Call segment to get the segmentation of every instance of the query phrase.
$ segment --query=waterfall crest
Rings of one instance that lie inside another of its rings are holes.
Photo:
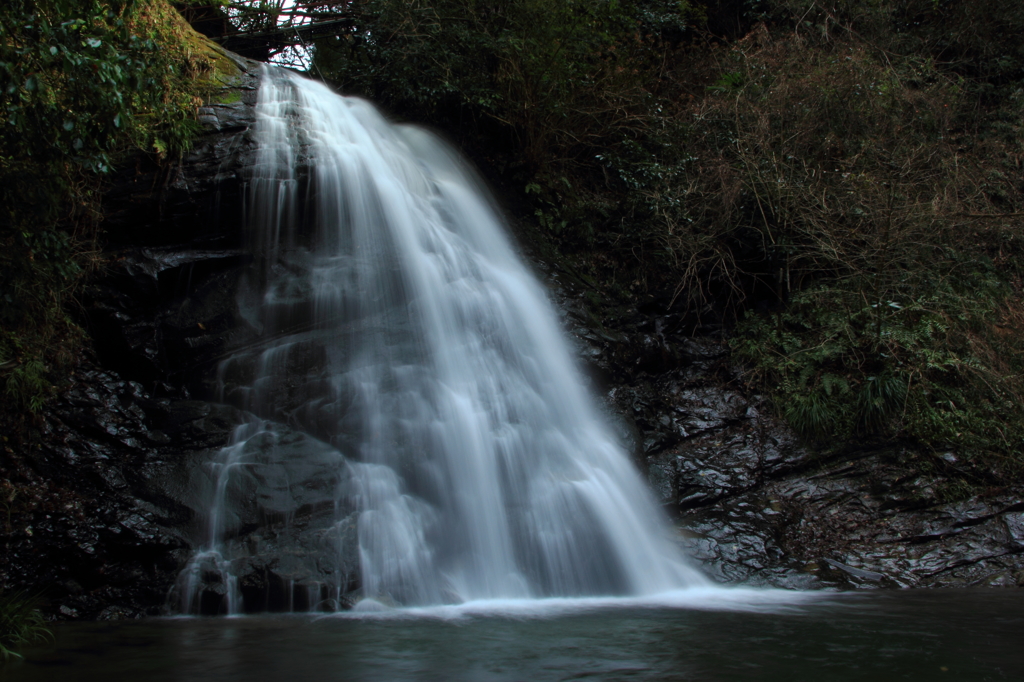
[[[266,341],[223,362],[219,371],[225,399],[255,415],[211,465],[211,507],[205,546],[178,580],[184,612],[195,611],[202,574],[219,573],[229,612],[241,610],[235,565],[276,550],[279,564],[311,562],[335,581],[331,594],[339,598],[351,584],[341,564],[357,561],[361,597],[402,605],[447,603],[480,599],[650,594],[704,582],[673,546],[651,495],[586,393],[546,295],[511,247],[499,218],[458,157],[435,137],[415,127],[392,125],[364,100],[339,96],[321,84],[269,67],[263,75],[257,110],[258,161],[250,185],[251,315]],[[301,532],[264,534],[262,548],[238,541],[247,503]],[[355,548],[350,559],[343,558],[345,537]],[[296,566],[294,580],[315,583]],[[270,479],[274,494],[255,492]],[[293,519],[321,518],[307,528]]]

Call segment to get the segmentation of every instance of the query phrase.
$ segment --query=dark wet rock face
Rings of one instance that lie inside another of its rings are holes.
[[[164,471],[164,478],[153,481],[158,489],[178,484],[192,495],[194,516],[204,522],[193,545],[201,552],[179,577],[170,600],[173,606],[189,612],[223,613],[228,586],[218,561],[228,561],[247,611],[334,610],[345,605],[346,595],[358,587],[358,559],[355,510],[343,503],[352,474],[347,459],[326,443],[281,424],[268,424],[256,433],[211,457],[196,457],[180,461],[173,471]],[[214,500],[225,466],[234,467],[223,487],[217,507],[223,539],[215,553],[209,551],[210,500]]]
[[[248,260],[239,250],[198,250],[187,245],[182,247],[140,248],[115,252],[107,269],[107,276],[88,286],[83,293],[88,327],[103,364],[125,376],[131,377],[158,393],[212,395],[215,365],[229,351],[254,341],[259,331],[248,322],[245,312],[246,297],[250,294],[242,285],[240,277]]]
[[[1024,546],[1015,530],[1024,502],[1016,495],[994,495],[983,501],[977,499],[951,503],[936,502],[928,491],[929,481],[919,476],[909,476],[893,449],[868,453],[852,460],[831,462],[807,478],[789,477],[768,484],[764,493],[778,500],[784,511],[780,530],[783,543],[791,555],[804,561],[807,568],[861,588],[885,585],[905,587],[983,585],[1024,586]]]
[[[11,586],[28,586],[43,593],[54,612],[65,618],[123,618],[158,613],[163,609],[169,587],[190,550],[196,512],[188,504],[190,492],[176,486],[157,486],[152,483],[190,453],[200,456],[223,444],[238,418],[237,411],[225,406],[153,398],[138,382],[127,381],[86,361],[76,372],[71,390],[49,407],[43,419],[41,446],[8,461],[8,469],[23,481],[7,501],[13,513],[3,541],[2,581]]]
[[[245,184],[254,161],[255,146],[248,132],[255,122],[259,64],[224,52],[218,78],[223,85],[198,112],[204,131],[189,154],[176,164],[158,164],[143,156],[119,169],[103,199],[108,260],[105,275],[95,280],[83,293],[88,329],[95,342],[102,364],[144,384],[148,390],[166,393],[176,389],[209,394],[210,368],[222,354],[251,340],[255,331],[245,322],[238,274],[249,260],[243,253],[242,211]]]
[[[241,234],[241,194],[252,163],[255,147],[247,132],[254,122],[259,80],[258,63],[221,50],[216,78],[221,85],[198,112],[203,131],[189,153],[178,163],[157,163],[143,155],[117,169],[104,196],[103,206],[105,235],[110,245],[157,246],[192,244],[238,245]]]

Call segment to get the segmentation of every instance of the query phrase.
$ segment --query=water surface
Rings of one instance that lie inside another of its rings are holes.
[[[741,594],[728,604],[713,598],[711,590],[669,600],[669,607],[629,600],[503,602],[396,612],[321,616],[307,615],[157,619],[138,622],[68,624],[56,627],[56,643],[27,651],[27,660],[8,669],[6,678],[17,682],[32,680],[186,680],[198,682],[236,680],[539,681],[556,680],[1024,680],[1024,591],[990,590],[986,591],[889,592],[749,598]]]

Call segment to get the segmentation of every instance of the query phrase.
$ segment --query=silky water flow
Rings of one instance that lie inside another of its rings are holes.
[[[224,399],[252,415],[215,459],[201,469],[208,505],[205,540],[177,581],[175,598],[182,613],[261,611],[274,591],[279,610],[378,608],[500,599],[610,595],[641,596],[705,583],[683,560],[645,484],[586,393],[545,292],[512,249],[494,210],[461,159],[428,131],[389,123],[367,101],[337,95],[323,85],[271,67],[262,73],[255,131],[258,159],[249,187],[247,224],[253,259],[242,303],[263,341],[221,362],[218,376]]]

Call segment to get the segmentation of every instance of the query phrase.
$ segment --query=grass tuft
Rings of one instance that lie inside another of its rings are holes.
[[[4,663],[13,658],[22,658],[17,649],[25,645],[42,642],[52,639],[52,633],[47,626],[38,606],[38,599],[23,592],[10,592],[0,591],[0,658]]]

